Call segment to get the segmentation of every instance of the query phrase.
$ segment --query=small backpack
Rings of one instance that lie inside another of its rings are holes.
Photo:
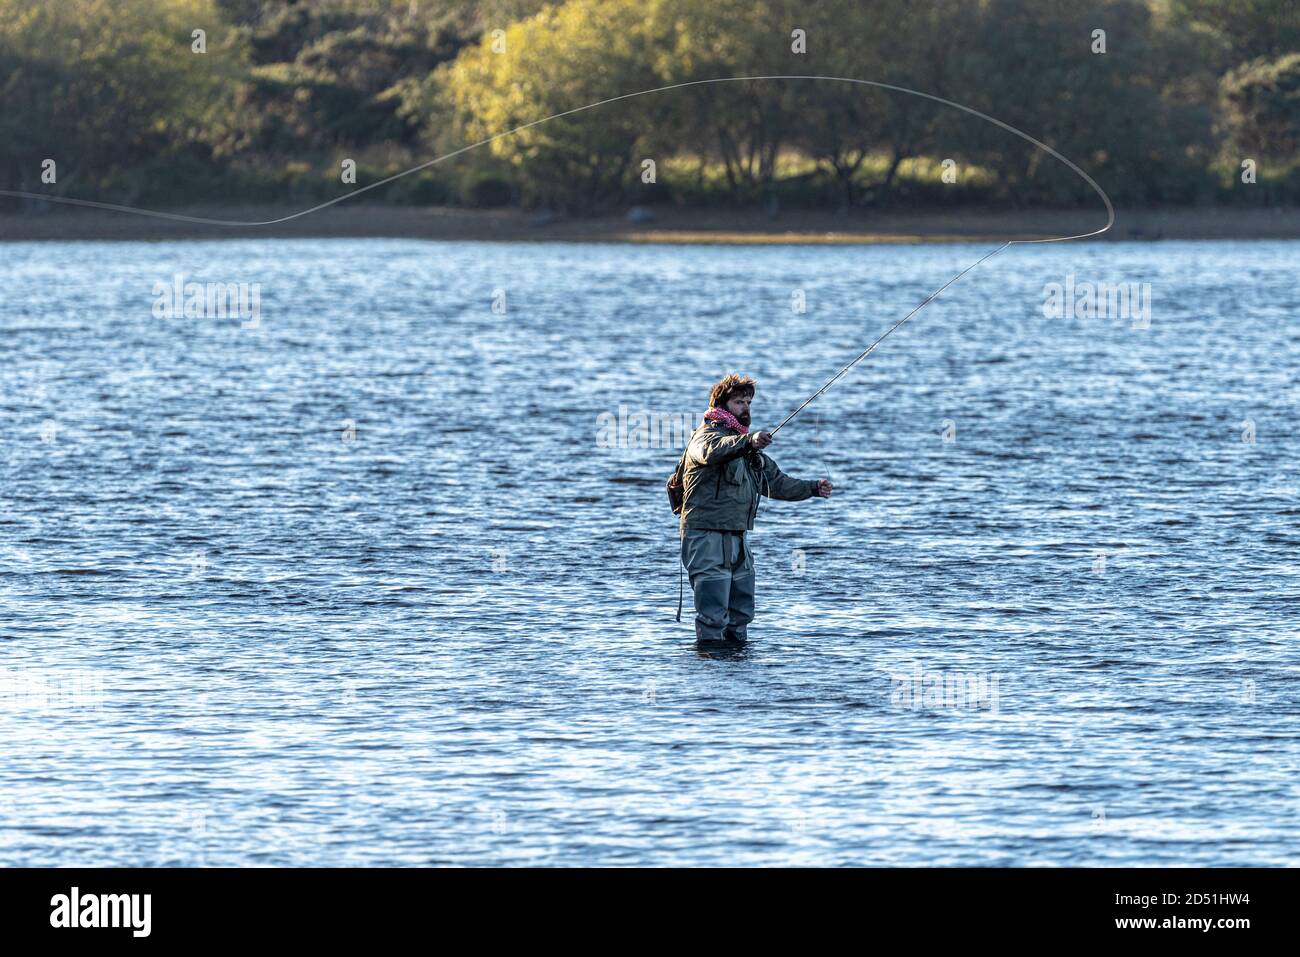
[[[670,506],[674,515],[680,514],[684,504],[684,474],[686,458],[689,447],[690,437],[688,437],[687,446],[684,450],[676,468],[666,481],[666,490]],[[684,578],[685,574],[684,565],[679,564],[679,598],[676,619],[680,623],[682,614],[684,589]]]
[[[676,468],[666,481],[666,490],[671,510],[674,515],[680,514],[684,503],[684,489],[683,476],[685,465],[686,452],[684,452]]]
[[[677,466],[666,482],[666,490],[671,510],[674,515],[680,514],[684,504],[684,475],[686,456],[689,449],[690,436],[688,437],[687,446],[684,450]]]

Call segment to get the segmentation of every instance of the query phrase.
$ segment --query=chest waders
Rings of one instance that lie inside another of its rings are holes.
[[[744,530],[706,530],[722,536],[722,552],[720,568],[730,574],[745,567],[748,556]],[[685,524],[685,508],[682,512],[683,516],[679,524],[679,540],[683,553],[679,562],[679,598],[676,616],[676,621],[680,623],[684,604],[684,585],[686,574],[686,567],[684,543],[686,529]],[[756,516],[761,495],[766,482],[766,475],[762,465],[762,459],[745,455],[745,466],[753,472],[753,463],[759,463],[754,502],[750,511],[750,525]],[[719,495],[722,475],[722,466],[717,469],[717,477],[715,481],[715,498]],[[732,558],[730,544],[733,537],[737,542],[736,555]]]
[[[683,608],[684,594],[685,566],[679,557],[679,599],[675,621],[680,622]],[[683,506],[683,516],[679,524],[679,547],[684,539],[685,527],[685,510]],[[737,562],[743,563],[745,546],[742,532],[740,532],[740,547]],[[720,492],[720,486],[722,474],[722,470],[720,466],[717,471],[717,479],[715,483],[715,499]],[[728,551],[724,546],[724,560],[725,566],[729,571],[733,566],[726,560],[729,558]],[[685,451],[682,458],[684,463],[686,453]],[[725,531],[723,535],[734,534]]]

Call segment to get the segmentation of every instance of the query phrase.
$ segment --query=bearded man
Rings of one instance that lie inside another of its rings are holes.
[[[684,457],[681,532],[681,558],[694,594],[696,635],[698,643],[744,642],[754,614],[754,565],[744,533],[753,529],[760,494],[777,500],[796,501],[832,495],[832,484],[827,480],[805,480],[788,477],[763,450],[773,441],[770,432],[750,433],[750,409],[757,385],[752,378],[729,374],[710,389],[709,409],[691,438]]]

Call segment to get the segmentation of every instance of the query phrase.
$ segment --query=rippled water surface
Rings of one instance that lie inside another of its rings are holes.
[[[770,451],[789,474],[835,481],[830,501],[763,503],[751,544],[758,561],[758,616],[745,652],[714,658],[696,652],[689,618],[676,624],[677,536],[661,487],[678,454],[671,448],[603,448],[601,413],[700,414],[709,382],[733,368],[758,377],[755,423],[772,425],[876,335],[989,246],[694,247],[339,241],[7,244],[0,248],[4,504],[0,512],[0,865],[619,864],[1263,865],[1294,863],[1300,846],[1297,407],[1300,243],[1173,243],[1012,247],[968,275],[780,434]],[[1043,317],[1044,284],[1074,281],[1151,283],[1151,322]],[[154,283],[186,280],[260,283],[260,322],[154,316]]]

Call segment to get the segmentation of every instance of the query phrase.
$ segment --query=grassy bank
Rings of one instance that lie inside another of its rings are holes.
[[[344,203],[275,225],[230,227],[188,223],[109,211],[60,208],[48,204],[21,212],[0,213],[0,240],[162,240],[252,238],[346,238],[391,237],[454,241],[520,241],[767,244],[856,244],[988,241],[1068,235],[1098,229],[1105,221],[1104,210],[1060,211],[1014,211],[966,207],[946,212],[905,212],[846,215],[798,211],[771,216],[753,210],[688,210],[651,206],[652,221],[635,222],[626,215],[584,218],[565,218],[510,209],[480,210],[446,207],[397,207]],[[1117,240],[1300,238],[1300,208],[1268,209],[1212,208],[1178,209],[1119,209],[1114,228],[1103,239]],[[260,222],[292,215],[301,208],[251,206],[173,210],[191,216]]]

